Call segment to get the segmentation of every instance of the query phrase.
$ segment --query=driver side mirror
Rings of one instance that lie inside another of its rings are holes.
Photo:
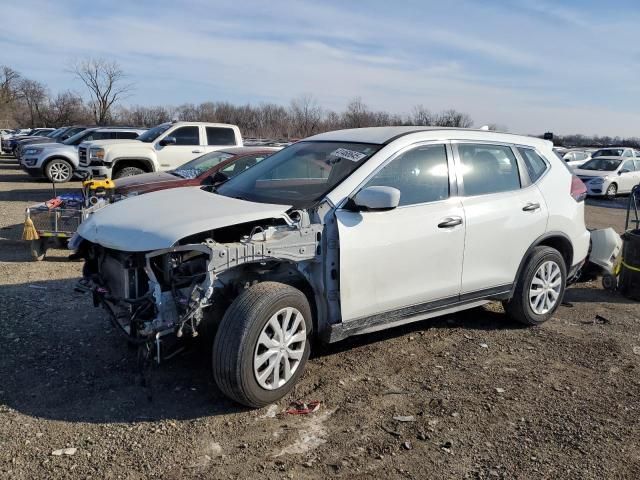
[[[176,143],[176,138],[172,136],[167,136],[158,143],[162,146],[173,145],[177,144]]]
[[[382,211],[395,209],[399,204],[401,192],[396,188],[385,186],[372,186],[363,189],[357,193],[350,203],[358,210],[375,211]]]

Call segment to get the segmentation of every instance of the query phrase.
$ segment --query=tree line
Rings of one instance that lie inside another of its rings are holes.
[[[375,126],[407,125],[458,127],[469,128],[475,124],[468,114],[453,109],[437,112],[432,111],[422,105],[417,105],[406,115],[371,109],[360,97],[352,98],[341,112],[323,108],[312,94],[303,94],[291,100],[288,105],[268,103],[238,105],[223,101],[214,101],[173,106],[163,105],[150,106],[122,104],[135,88],[117,62],[99,58],[89,58],[72,62],[67,69],[68,74],[85,86],[85,96],[71,89],[53,94],[43,82],[30,79],[8,66],[0,66],[0,127],[54,127],[74,124],[123,125],[149,127],[172,120],[218,122],[238,125],[245,137],[280,139],[296,139],[329,130]],[[554,137],[554,144],[565,146],[593,146],[623,144],[640,148],[640,139],[600,136],[567,135]],[[506,131],[506,127],[493,124],[488,129]]]

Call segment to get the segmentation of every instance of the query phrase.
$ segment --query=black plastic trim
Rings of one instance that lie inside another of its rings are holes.
[[[514,286],[509,284],[499,286],[454,296],[401,308],[394,310],[350,320],[345,323],[332,324],[322,335],[324,341],[328,343],[336,342],[357,334],[369,328],[380,326],[415,317],[422,314],[436,312],[450,308],[463,305],[481,300],[503,300],[508,298]]]

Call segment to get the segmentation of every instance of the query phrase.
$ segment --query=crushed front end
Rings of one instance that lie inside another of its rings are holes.
[[[318,283],[318,275],[322,225],[310,223],[307,218],[305,222],[288,222],[278,225],[245,225],[249,233],[236,236],[242,227],[235,226],[231,237],[229,230],[187,239],[188,243],[150,252],[129,252],[111,249],[85,240],[79,245],[79,254],[85,258],[84,283],[92,293],[95,306],[103,306],[114,324],[125,334],[130,342],[140,344],[155,344],[157,348],[156,358],[160,360],[160,341],[198,336],[203,322],[216,302],[224,302],[236,296],[240,290],[265,277],[274,278],[290,278],[297,275],[312,283]],[[235,236],[238,240],[229,242]]]

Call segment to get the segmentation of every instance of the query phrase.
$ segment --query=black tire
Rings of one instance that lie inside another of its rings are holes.
[[[39,239],[37,240],[32,240],[30,243],[30,250],[31,256],[33,261],[41,261],[45,259],[46,253],[46,241],[43,239]]]
[[[218,386],[226,396],[246,406],[258,408],[277,401],[289,392],[302,374],[310,352],[310,344],[312,333],[312,323],[311,310],[306,297],[301,291],[285,284],[273,282],[263,282],[250,287],[237,297],[227,310],[220,324],[214,341],[212,357],[214,378]],[[305,324],[307,338],[300,363],[289,381],[279,388],[268,390],[260,386],[255,377],[253,366],[254,354],[260,334],[271,317],[281,309],[287,307],[294,307],[303,315]]]
[[[617,184],[613,183],[611,183],[607,189],[606,193],[605,194],[606,198],[612,200],[616,198],[618,189]]]
[[[45,168],[45,174],[49,181],[56,183],[65,183],[71,180],[73,176],[74,169],[72,165],[67,160],[57,158],[52,160],[48,162]]]
[[[144,170],[138,167],[125,167],[121,169],[116,171],[113,175],[113,180],[125,177],[139,175],[147,172],[144,171]]]
[[[544,246],[540,246],[534,248],[529,256],[517,282],[515,291],[513,297],[507,302],[503,304],[507,315],[513,319],[523,324],[532,326],[541,324],[548,320],[555,312],[562,302],[566,287],[567,275],[567,270],[565,262],[561,254],[555,248]],[[530,304],[529,297],[529,293],[534,276],[541,265],[548,261],[552,261],[559,267],[561,274],[561,282],[559,295],[551,309],[542,315],[535,312]]]

